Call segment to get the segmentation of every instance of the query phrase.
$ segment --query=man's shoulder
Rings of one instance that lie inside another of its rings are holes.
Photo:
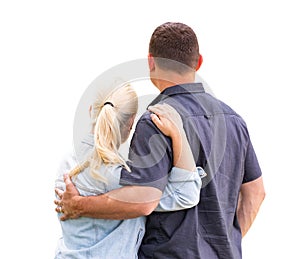
[[[143,136],[144,138],[148,138],[152,136],[157,134],[161,135],[161,133],[154,123],[153,122],[150,115],[151,115],[151,113],[150,111],[146,111],[140,116],[136,124],[134,132],[134,135]]]
[[[238,118],[242,119],[242,117],[231,105],[220,99],[208,93],[205,93],[207,100],[213,107],[214,105],[214,109],[217,114],[220,112],[225,115],[233,116]],[[217,106],[217,110],[216,108]]]
[[[150,116],[151,112],[147,110],[139,117],[139,118],[137,122],[138,123],[142,122],[151,121],[151,117]]]

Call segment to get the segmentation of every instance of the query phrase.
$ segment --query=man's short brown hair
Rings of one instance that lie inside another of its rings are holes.
[[[174,71],[178,73],[184,73],[191,69],[195,69],[197,66],[199,58],[199,47],[197,38],[195,32],[188,26],[182,23],[174,22],[167,22],[157,27],[153,33],[150,40],[149,47],[149,52],[154,58],[157,64],[161,69],[170,70]]]

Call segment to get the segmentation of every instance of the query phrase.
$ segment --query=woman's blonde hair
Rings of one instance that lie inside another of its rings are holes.
[[[135,90],[128,84],[127,84],[120,87],[114,91],[104,100],[99,99],[93,104],[91,113],[92,125],[94,129],[94,147],[91,156],[84,162],[76,167],[70,172],[70,177],[75,176],[89,166],[93,176],[101,179],[97,173],[97,170],[102,164],[107,165],[113,165],[120,164],[129,171],[131,171],[123,157],[119,154],[118,150],[121,144],[128,138],[134,117],[136,115],[138,107],[138,99]]]

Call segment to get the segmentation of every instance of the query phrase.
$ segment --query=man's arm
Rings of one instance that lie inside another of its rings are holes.
[[[262,177],[259,177],[258,179],[242,184],[240,191],[237,212],[238,221],[242,232],[242,237],[244,237],[250,228],[254,220],[265,197],[265,191]]]
[[[127,219],[150,214],[157,206],[162,195],[162,191],[167,183],[168,179],[168,173],[171,168],[172,155],[171,148],[171,141],[162,135],[150,119],[149,112],[137,122],[136,130],[131,145],[129,156],[131,172],[129,173],[125,170],[121,171],[120,183],[123,187],[109,192],[96,197],[81,197],[76,188],[72,183],[67,175],[65,178],[66,191],[55,190],[61,200],[57,199],[54,203],[58,206],[55,211],[64,213],[61,220],[82,216],[107,219]]]
[[[58,189],[55,189],[56,194],[59,196],[60,200],[55,200],[55,204],[59,207],[55,211],[63,213],[61,220],[65,220],[73,218],[77,218],[82,216],[94,218],[111,219],[126,219],[149,215],[157,206],[161,197],[162,193],[159,189],[153,187],[143,186],[126,186],[98,196],[80,196],[76,188],[71,181],[68,175],[64,175],[64,180],[66,185],[66,189],[64,192]]]

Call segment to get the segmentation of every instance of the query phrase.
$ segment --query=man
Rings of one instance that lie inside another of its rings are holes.
[[[163,136],[151,121],[149,112],[145,112],[138,121],[129,154],[131,173],[122,172],[120,183],[125,186],[106,194],[94,197],[81,197],[67,176],[65,180],[67,187],[65,192],[56,191],[62,200],[54,202],[58,205],[57,211],[63,211],[64,215],[61,220],[82,216],[113,219],[122,219],[148,215],[147,220],[146,232],[139,253],[139,258],[190,258],[219,259],[242,258],[241,245],[241,239],[248,231],[256,216],[265,195],[261,171],[248,133],[246,125],[242,118],[227,105],[205,92],[201,83],[195,83],[195,74],[202,62],[196,35],[190,27],[181,23],[165,23],[155,29],[150,40],[148,61],[151,81],[162,93],[150,104],[167,103],[174,107],[182,117],[185,131],[192,149],[196,164],[204,168],[208,175],[203,180],[203,186],[200,204],[190,209],[167,213],[152,212],[157,205],[167,181],[168,173],[172,166],[171,140]]]

